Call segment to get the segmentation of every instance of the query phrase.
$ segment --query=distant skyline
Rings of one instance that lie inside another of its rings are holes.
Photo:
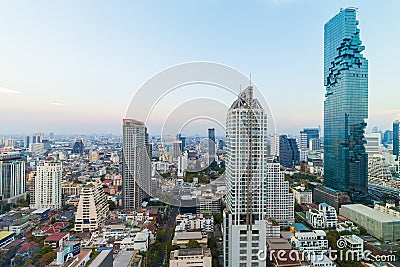
[[[9,1],[0,3],[0,30],[1,34],[0,51],[0,135],[17,134],[28,134],[39,131],[63,134],[122,133],[122,122],[131,99],[140,85],[153,75],[170,66],[191,61],[210,61],[225,64],[250,74],[266,97],[273,113],[278,133],[297,135],[301,128],[323,126],[323,103],[325,89],[323,85],[323,25],[343,7],[354,6],[359,8],[361,39],[366,48],[363,54],[369,59],[369,115],[367,132],[376,126],[382,130],[391,129],[393,120],[400,119],[399,93],[400,76],[396,74],[399,70],[400,54],[394,49],[400,42],[400,36],[396,34],[400,19],[397,12],[400,8],[400,0],[386,1],[382,4],[372,1],[261,0],[250,3],[225,1],[187,1],[117,2],[95,1],[76,2],[64,1]],[[217,128],[215,124],[204,124],[204,128],[192,127],[194,132],[201,128],[199,135],[205,135],[208,127]]]

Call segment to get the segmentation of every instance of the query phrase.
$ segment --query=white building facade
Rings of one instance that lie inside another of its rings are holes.
[[[322,230],[313,230],[315,231],[307,232],[296,232],[295,234],[291,239],[291,241],[293,248],[301,252],[306,251],[318,253],[322,253],[327,251],[328,249],[328,241],[326,238],[326,233]]]
[[[314,228],[319,229],[332,229],[337,227],[337,213],[335,208],[325,203],[321,203],[318,210],[314,209],[309,209],[306,213],[306,219],[309,224]]]
[[[107,199],[102,186],[100,182],[92,182],[83,187],[81,191],[80,198],[75,217],[75,231],[78,232],[88,231],[90,232],[99,229],[100,225],[105,221],[109,214],[109,207],[107,201]]]
[[[32,209],[48,208],[51,209],[60,209],[62,205],[61,199],[62,195],[62,188],[61,184],[62,178],[62,163],[49,159],[48,160],[39,162],[37,168],[35,180],[35,186],[33,191],[34,197],[34,203],[29,204]]]
[[[289,194],[288,184],[284,180],[284,175],[280,170],[279,163],[269,163],[266,157],[267,143],[267,117],[264,110],[257,99],[253,99],[253,89],[250,85],[239,95],[228,111],[226,126],[226,146],[227,150],[226,165],[226,208],[223,214],[223,226],[224,266],[266,266],[266,262],[258,261],[258,250],[266,246],[266,218],[273,217],[280,223],[285,224],[294,221],[293,210],[293,195]]]

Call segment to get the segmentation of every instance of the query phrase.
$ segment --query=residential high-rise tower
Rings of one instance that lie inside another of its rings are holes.
[[[62,189],[61,185],[62,179],[62,164],[52,158],[49,158],[44,161],[39,162],[37,167],[35,180],[35,184],[33,192],[34,196],[33,198],[34,202],[30,204],[32,209],[46,208],[53,209],[60,209],[62,205],[61,199],[62,195]]]
[[[148,194],[150,194],[151,182],[151,170],[147,129],[143,122],[132,119],[123,119],[123,144],[122,148],[123,154],[123,168],[122,172],[123,182],[123,205],[126,210],[135,210],[139,208],[144,197]]]
[[[3,201],[10,202],[18,199],[24,196],[26,189],[25,161],[21,159],[20,153],[16,152],[7,152],[0,154],[0,200]]]

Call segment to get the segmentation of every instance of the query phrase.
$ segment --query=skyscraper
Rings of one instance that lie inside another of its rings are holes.
[[[215,129],[213,128],[209,128],[208,131],[208,145],[209,161],[209,165],[211,165],[215,160]]]
[[[279,135],[272,135],[270,138],[270,154],[275,157],[279,157]]]
[[[299,148],[300,150],[300,161],[307,161],[308,153],[308,152],[310,149],[310,139],[315,139],[319,140],[319,129],[317,128],[306,128],[301,131],[300,132]]]
[[[397,156],[396,157],[396,161],[399,157],[400,141],[400,126],[399,128],[400,122],[397,120],[393,122],[393,155]]]
[[[288,168],[292,168],[299,164],[300,162],[300,152],[295,138],[291,138],[286,135],[280,135],[279,138],[279,163],[283,166]]]
[[[30,146],[30,136],[26,136],[24,140],[24,148],[29,148]]]
[[[41,143],[44,138],[44,133],[39,132],[37,133],[33,133],[32,136],[32,143]]]
[[[74,144],[73,146],[72,153],[75,154],[80,154],[82,155],[84,151],[84,145],[82,139],[78,138],[77,139]]]
[[[288,184],[284,180],[278,163],[269,163],[266,157],[267,141],[267,117],[264,110],[257,99],[253,99],[253,89],[250,85],[238,97],[228,111],[226,126],[226,149],[227,153],[226,162],[226,208],[223,214],[223,226],[224,266],[266,266],[266,262],[258,261],[257,255],[259,250],[266,246],[266,218],[277,216],[283,225],[293,221],[293,195],[289,194]]]
[[[177,141],[181,141],[182,146],[181,147],[181,148],[182,153],[185,149],[186,145],[186,137],[182,136],[182,135],[180,132],[178,135],[177,133],[176,139]]]
[[[123,154],[123,168],[122,172],[123,182],[123,205],[125,209],[131,210],[135,210],[139,208],[144,197],[148,194],[150,194],[151,174],[149,150],[147,129],[143,122],[132,119],[123,119],[123,144],[122,148]]]
[[[177,161],[180,156],[181,156],[182,152],[182,141],[174,141],[172,144],[172,156],[174,161]]]
[[[388,144],[392,144],[393,140],[393,131],[391,130],[386,130],[384,133],[383,137],[382,142],[385,147],[387,147]]]
[[[25,166],[25,161],[22,160],[20,154],[16,152],[8,152],[6,153],[1,153],[0,156],[0,200],[9,202],[17,199],[22,197],[26,191]]]
[[[324,26],[324,84],[326,88],[324,107],[324,181],[327,186],[343,191],[352,192],[366,193],[368,176],[367,163],[367,156],[364,145],[364,134],[366,125],[365,121],[368,117],[368,62],[361,52],[366,48],[362,45],[356,16],[357,8],[344,8]]]
[[[39,162],[37,167],[35,181],[34,192],[33,190],[34,198],[33,197],[34,203],[29,203],[32,209],[46,208],[53,209],[60,209],[62,204],[61,200],[62,192],[61,184],[62,178],[62,167],[61,163],[56,161],[55,162],[53,158],[49,158],[44,161]]]

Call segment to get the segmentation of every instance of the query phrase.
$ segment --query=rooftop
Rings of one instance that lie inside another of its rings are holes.
[[[66,232],[59,232],[61,233],[56,233],[52,234],[45,239],[45,241],[58,241],[60,240],[67,235],[69,234]]]
[[[266,243],[267,241],[267,246],[269,250],[284,250],[291,249],[292,247],[290,243],[289,243],[287,239],[283,238],[267,238]]]
[[[113,265],[116,266],[123,267],[127,267],[129,264],[131,260],[134,255],[135,252],[134,251],[130,251],[122,250],[117,256],[114,260]]]
[[[202,239],[202,233],[200,232],[176,232],[175,235],[176,239],[179,240],[191,240],[191,239],[195,240]]]
[[[342,240],[343,238],[347,243],[354,244],[363,243],[363,239],[362,239],[359,237],[355,235],[344,235],[346,236],[341,236]]]
[[[93,252],[89,249],[82,249],[78,255],[76,256],[77,260],[72,266],[74,267],[81,266],[82,262],[88,255],[89,254],[90,254]]]
[[[105,249],[101,251],[98,255],[92,262],[90,266],[99,266],[104,260],[108,255],[110,253],[112,253],[112,250],[110,249],[107,250]]]
[[[211,256],[211,252],[210,249],[196,248],[192,248],[194,249],[179,249],[175,256],[194,256],[198,255]]]
[[[361,214],[363,215],[381,222],[400,222],[400,218],[393,216],[377,210],[373,209],[361,204],[349,204],[347,205],[343,205],[340,209],[340,214],[343,209],[348,209]]]
[[[0,240],[1,240],[8,237],[12,235],[15,235],[15,233],[11,231],[0,231]]]
[[[310,229],[304,225],[300,223],[292,223],[294,224],[290,225],[296,229],[296,231],[300,232],[305,231],[310,231]]]
[[[41,214],[49,210],[48,208],[40,208],[32,212],[32,214]]]

